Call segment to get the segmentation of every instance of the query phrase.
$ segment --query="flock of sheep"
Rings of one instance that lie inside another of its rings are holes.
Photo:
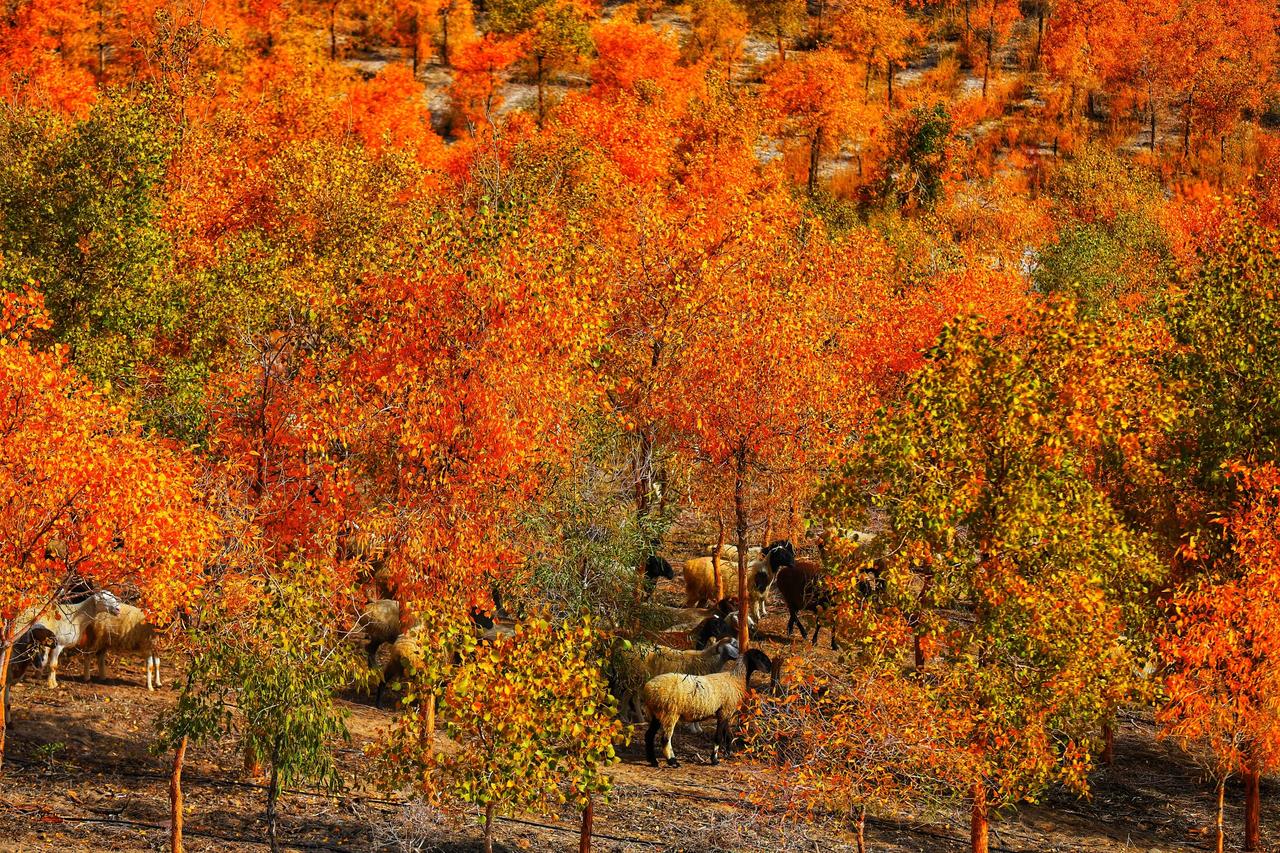
[[[732,730],[755,672],[767,673],[774,687],[778,684],[780,665],[755,647],[741,655],[738,643],[738,598],[718,598],[720,589],[737,589],[737,548],[723,545],[717,555],[695,557],[684,562],[685,608],[667,608],[677,625],[663,636],[686,649],[645,640],[618,640],[607,663],[610,685],[624,721],[649,722],[645,740],[648,761],[658,767],[655,740],[661,732],[668,765],[679,766],[671,742],[677,724],[716,720],[711,764],[730,751]],[[105,679],[108,653],[145,657],[147,690],[161,686],[160,661],[156,649],[157,629],[139,608],[122,602],[112,592],[84,588],[66,602],[30,609],[19,617],[19,632],[12,651],[9,678],[17,681],[33,666],[43,667],[48,686],[56,689],[59,660],[65,650],[84,655],[84,680],[92,679],[90,657],[96,657],[99,679]],[[770,590],[776,589],[789,611],[788,636],[798,626],[803,638],[809,636],[799,616],[806,611],[814,612],[813,643],[817,642],[821,621],[817,618],[831,603],[820,562],[798,559],[791,541],[780,540],[748,552],[748,628],[751,632],[767,613],[766,600]],[[385,689],[423,662],[423,626],[404,627],[400,603],[387,598],[368,604],[352,630],[364,642],[369,667],[379,673],[375,706],[381,707]],[[473,609],[471,616],[479,642],[491,642],[515,632],[509,621],[497,622],[487,614]],[[659,579],[674,580],[675,573],[668,561],[654,554],[646,562],[644,578],[650,597]],[[859,584],[861,594],[872,595],[884,588],[879,562]],[[866,544],[874,534],[843,534],[856,548]],[[819,553],[826,562],[825,546],[830,530],[819,536]],[[379,664],[379,651],[386,645],[390,651]],[[834,630],[830,629],[832,649],[836,647]],[[10,718],[6,692],[5,719]]]
[[[671,741],[677,724],[716,721],[711,764],[730,751],[734,725],[755,673],[768,673],[771,685],[778,686],[781,664],[754,647],[741,654],[737,638],[739,605],[736,597],[718,598],[718,590],[737,588],[737,548],[723,545],[718,556],[698,556],[684,562],[685,608],[666,608],[677,625],[663,636],[679,646],[659,644],[646,639],[616,641],[606,665],[611,688],[624,721],[648,724],[645,740],[647,759],[657,767],[656,738],[661,732],[667,764],[679,766]],[[803,637],[810,637],[800,617],[807,610],[816,615],[812,638],[816,644],[821,623],[817,617],[831,605],[820,562],[798,559],[792,542],[780,540],[748,552],[748,628],[751,632],[767,613],[766,601],[770,590],[776,589],[789,611],[788,636],[798,626]],[[384,689],[421,662],[420,625],[401,632],[400,604],[390,599],[372,602],[356,624],[365,639],[369,666],[380,671],[376,703],[381,708]],[[490,642],[515,630],[478,611],[471,613],[479,641]],[[651,596],[659,579],[676,579],[670,563],[654,553],[646,560],[644,582]],[[877,563],[859,583],[859,593],[870,596],[883,589],[882,565]],[[867,544],[875,535],[864,533],[843,534],[855,548]],[[819,551],[825,563],[825,544],[831,530],[819,537]],[[389,644],[390,654],[378,665],[379,649]],[[831,629],[832,649],[837,645]]]

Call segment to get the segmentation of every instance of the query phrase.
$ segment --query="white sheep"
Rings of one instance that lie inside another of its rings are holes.
[[[84,627],[75,648],[84,655],[84,682],[91,681],[90,656],[96,656],[98,676],[103,681],[106,677],[106,660],[108,652],[132,656],[145,657],[147,690],[162,686],[160,670],[160,660],[155,648],[156,627],[146,619],[145,613],[139,608],[128,604],[120,604],[118,614],[99,613]]]
[[[646,755],[652,766],[658,766],[655,748],[655,737],[661,729],[664,737],[664,754],[670,766],[680,766],[671,744],[674,730],[678,722],[697,722],[714,717],[717,721],[711,763],[718,764],[721,746],[728,756],[730,749],[730,731],[746,694],[752,673],[758,671],[773,672],[773,664],[764,653],[751,648],[733,669],[706,675],[693,675],[673,673],[656,676],[648,681],[642,689],[643,703],[651,719],[646,735]]]
[[[78,604],[58,604],[33,614],[30,625],[46,627],[52,634],[52,649],[45,663],[47,687],[57,688],[57,672],[60,656],[63,650],[77,645],[86,626],[102,612],[115,616],[120,612],[121,603],[111,592],[100,590]]]
[[[687,650],[658,645],[618,648],[614,660],[615,688],[618,694],[619,706],[625,716],[630,711],[631,719],[642,721],[640,693],[643,686],[655,676],[668,673],[703,674],[713,673],[722,668],[726,662],[738,658],[737,641],[731,637],[721,639],[702,650]]]

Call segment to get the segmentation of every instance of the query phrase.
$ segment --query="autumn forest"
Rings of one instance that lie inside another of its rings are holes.
[[[1280,7],[1270,0],[144,0],[6,0],[0,7],[0,850],[633,851],[1261,851],[1280,847],[1280,666]]]

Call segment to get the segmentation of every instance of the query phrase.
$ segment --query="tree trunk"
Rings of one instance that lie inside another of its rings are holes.
[[[187,737],[183,736],[175,749],[169,789],[171,817],[170,837],[171,847],[171,853],[183,853],[183,794],[181,784],[181,778],[188,741]]]
[[[785,62],[786,58],[784,43],[784,36],[782,30],[779,29],[775,31],[778,54],[779,52],[780,61]]]
[[[983,98],[986,99],[988,91],[991,64],[993,59],[994,37],[994,1],[993,4],[993,9],[987,34],[986,45],[986,60],[984,64],[984,69],[982,91]]]
[[[1260,850],[1260,774],[1257,768],[1251,765],[1246,765],[1242,773],[1244,783],[1245,795],[1244,811],[1245,815],[1245,843],[1244,850],[1249,851]]]
[[[864,87],[864,103],[869,103],[870,84],[872,75],[872,62],[870,56],[869,56],[866,63],[866,71]]]
[[[280,791],[278,772],[273,760],[267,794],[268,798],[267,805],[267,817],[268,839],[271,853],[279,853],[279,848],[277,832],[277,808]]]
[[[440,13],[441,23],[441,46],[440,57],[441,65],[445,67],[450,67],[449,42],[449,19],[452,9],[451,5],[443,6]]]
[[[418,72],[420,63],[420,24],[418,15],[416,12],[412,19],[411,31],[412,43],[412,70],[415,78]]]
[[[1223,820],[1224,810],[1224,801],[1226,777],[1225,773],[1218,781],[1216,823],[1216,853],[1224,853],[1225,836]]]
[[[538,118],[538,125],[540,129],[543,125],[545,115],[544,100],[544,64],[542,56],[535,56],[537,92]]]
[[[984,782],[976,782],[973,787],[972,795],[971,830],[971,853],[989,853],[989,820],[987,798],[987,791]]]
[[[913,641],[914,663],[917,672],[923,671],[927,663],[920,635],[918,632],[913,632]]]
[[[1191,116],[1190,109],[1188,106],[1184,119],[1183,142],[1183,158],[1186,159],[1189,155],[1189,149],[1191,133]]]
[[[746,447],[739,447],[736,456],[734,498],[738,554],[739,636],[739,654],[745,655],[749,642],[749,628],[748,617],[749,605],[747,588],[747,521],[745,503]]]
[[[3,772],[3,762],[5,751],[9,710],[10,704],[8,677],[13,648],[13,640],[10,640],[5,647],[3,655],[0,659],[0,772]]]
[[[1154,154],[1157,144],[1157,127],[1156,104],[1154,96],[1153,86],[1149,85],[1148,92],[1150,120],[1149,118],[1150,144],[1150,149]]]
[[[590,853],[593,828],[593,798],[588,794],[587,802],[582,814],[582,818],[580,835],[579,853]]]
[[[494,803],[491,802],[486,805],[485,813],[484,834],[483,842],[484,846],[484,853],[493,853],[493,822],[495,807]]]
[[[865,827],[866,809],[865,804],[861,804],[855,821],[856,841],[856,845],[857,853],[866,853],[865,840]]]
[[[1035,52],[1033,60],[1033,70],[1037,71],[1040,69],[1045,20],[1045,0],[1041,0],[1037,7],[1037,38]]]
[[[329,13],[330,56],[330,60],[336,60],[336,10],[337,2],[330,4]]]
[[[816,193],[821,148],[823,140],[823,128],[819,127],[815,132],[811,140],[807,184],[808,195],[812,198]]]
[[[723,578],[719,568],[721,556],[721,551],[724,544],[724,523],[722,514],[717,511],[717,543],[713,555],[713,570],[716,584],[717,596],[717,603],[725,598],[724,592]]]
[[[887,108],[891,111],[893,104],[894,74],[894,64],[892,60],[887,60]]]
[[[1102,763],[1109,767],[1114,765],[1114,728],[1112,722],[1106,722],[1103,727],[1103,735],[1104,743],[1101,758]]]
[[[971,31],[970,18],[970,8],[971,0],[964,0],[964,39],[966,46],[967,46]]]

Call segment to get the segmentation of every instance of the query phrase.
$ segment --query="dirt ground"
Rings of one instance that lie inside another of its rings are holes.
[[[32,675],[13,690],[14,721],[0,783],[0,851],[143,851],[164,849],[167,837],[167,757],[150,754],[156,716],[178,695],[171,684],[148,696],[140,663],[115,664],[106,683],[81,683],[79,660],[69,660],[56,692]],[[1128,714],[1116,735],[1116,765],[1097,772],[1090,801],[1060,793],[1002,815],[994,825],[993,850],[1025,853],[1036,851],[1167,851],[1212,849],[1210,787],[1177,749],[1157,741],[1149,714]],[[783,826],[777,816],[750,804],[742,794],[752,786],[751,773],[736,759],[715,769],[708,765],[709,740],[682,730],[675,736],[682,767],[654,769],[646,764],[640,737],[612,770],[616,790],[609,803],[596,806],[596,851],[649,851],[853,851],[853,837],[819,825]],[[478,851],[475,822],[445,817],[419,803],[373,790],[365,748],[390,723],[392,712],[375,710],[363,696],[343,698],[354,740],[338,756],[350,788],[338,797],[300,790],[285,798],[282,834],[290,849],[326,851]],[[238,744],[230,740],[190,749],[185,779],[188,848],[193,851],[255,851],[264,849],[264,790],[241,777]],[[967,849],[966,816],[958,810],[923,822],[870,819],[867,838],[871,851],[946,851]],[[503,819],[495,834],[507,850],[558,851],[576,849],[576,815]],[[763,627],[766,652],[830,656],[832,652],[785,638],[785,608],[775,599]],[[1239,788],[1229,789],[1229,839],[1238,841],[1241,820]],[[678,574],[675,583],[663,581],[658,593],[665,602],[678,604],[683,588]],[[1264,809],[1264,833],[1280,816],[1275,806]],[[1264,808],[1273,803],[1275,790],[1264,788]],[[693,542],[678,542],[682,552],[695,546]]]

